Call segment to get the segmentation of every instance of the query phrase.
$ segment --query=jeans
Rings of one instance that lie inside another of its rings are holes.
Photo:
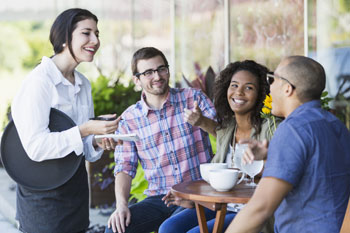
[[[131,221],[128,227],[126,227],[125,233],[147,233],[152,232],[157,230],[162,223],[164,221],[172,215],[177,213],[183,210],[183,207],[173,206],[167,207],[161,199],[165,195],[154,196],[148,197],[142,201],[134,204],[129,207],[131,214]],[[106,227],[105,233],[113,233],[112,229]]]
[[[192,209],[188,209],[184,210],[177,214],[172,216],[162,223],[159,229],[158,233],[200,233],[200,229],[198,225],[198,221],[195,207]],[[209,233],[213,231],[215,220],[216,212],[208,209],[204,207],[207,224]],[[224,232],[237,213],[228,211],[225,217],[223,230]]]

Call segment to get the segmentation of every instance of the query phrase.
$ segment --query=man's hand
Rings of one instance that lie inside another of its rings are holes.
[[[110,217],[108,221],[108,228],[112,228],[113,232],[123,233],[125,232],[125,228],[130,224],[131,218],[131,214],[129,208],[128,209],[127,205],[119,205],[121,206],[117,206],[117,208]]]
[[[194,106],[192,110],[185,108],[184,111],[184,120],[190,124],[194,126],[200,126],[202,121],[202,114],[197,101],[194,101]]]
[[[265,160],[267,157],[268,146],[268,142],[265,138],[262,142],[252,139],[242,139],[244,140],[240,140],[239,143],[244,144],[248,144],[248,145],[247,149],[246,149],[242,159],[244,164],[250,164],[255,160]]]
[[[194,207],[194,203],[192,201],[184,199],[177,197],[170,191],[162,198],[162,201],[168,206],[175,205],[180,206],[186,208],[192,208]]]
[[[99,142],[95,140],[95,137],[93,140],[93,145],[96,146],[96,145],[103,149],[104,150],[114,150],[117,144],[118,145],[122,145],[123,143],[123,141],[119,140],[117,141],[119,142],[115,142],[114,139],[110,138],[104,138],[100,141]]]

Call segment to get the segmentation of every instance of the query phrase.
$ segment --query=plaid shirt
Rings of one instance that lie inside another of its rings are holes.
[[[148,188],[145,192],[147,196],[166,194],[170,189],[175,184],[200,178],[199,165],[209,161],[212,156],[212,150],[208,134],[198,127],[195,127],[184,121],[184,108],[192,109],[196,99],[203,115],[214,120],[216,114],[212,102],[201,91],[189,88],[183,89],[176,89],[170,88],[169,94],[166,101],[160,110],[154,110],[149,108],[144,100],[145,96],[143,94],[140,101],[128,108],[122,115],[122,119],[119,124],[117,134],[137,133],[141,141],[131,142],[124,141],[122,145],[115,148],[115,160],[116,164],[114,173],[124,172],[133,177],[135,176],[138,163],[140,161],[145,173],[145,177],[149,184]]]

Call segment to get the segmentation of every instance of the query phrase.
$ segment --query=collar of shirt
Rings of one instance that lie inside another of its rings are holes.
[[[144,93],[142,93],[141,96],[141,102],[142,114],[145,116],[147,116],[149,112],[149,111],[153,111],[155,110],[151,108],[147,105],[146,101],[146,97]],[[168,95],[165,102],[164,103],[162,107],[162,109],[167,106],[169,106],[173,105],[175,101],[174,95],[173,91],[174,92],[173,88],[170,88],[169,91]]]
[[[287,118],[294,117],[292,116],[297,115],[303,111],[308,108],[321,108],[321,105],[320,100],[313,100],[308,102],[307,102],[301,105],[294,110]]]
[[[62,84],[67,86],[72,85],[62,74],[61,72],[52,60],[53,59],[44,56],[42,59],[42,62],[41,62],[46,69],[50,71],[48,74],[52,73],[54,75],[49,75],[50,78],[54,84],[55,85],[62,83]],[[76,70],[74,70],[75,83],[74,87],[75,91],[75,93],[78,93],[80,90],[80,85],[83,85],[82,80]]]

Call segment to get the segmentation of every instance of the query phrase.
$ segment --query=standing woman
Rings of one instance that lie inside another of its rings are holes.
[[[91,62],[100,45],[97,26],[98,18],[87,10],[75,8],[66,10],[57,17],[51,28],[50,35],[50,41],[53,46],[54,54],[51,58],[43,57],[40,64],[30,73],[23,83],[12,104],[12,116],[25,151],[31,159],[38,162],[53,159],[60,159],[74,151],[77,155],[83,154],[87,160],[94,161],[100,158],[104,149],[115,148],[114,140],[104,139],[98,145],[94,138],[94,134],[103,134],[115,132],[119,120],[109,121],[101,121],[89,120],[94,114],[90,83],[84,76],[74,69],[82,62]],[[89,225],[89,211],[88,182],[84,158],[79,167],[71,179],[59,187],[48,191],[37,191],[31,190],[18,184],[17,189],[17,210],[16,217],[19,221],[21,231],[28,233],[72,233],[85,232]],[[51,132],[48,128],[50,111],[51,107],[57,109],[67,114],[75,122],[77,126],[61,132]]]

